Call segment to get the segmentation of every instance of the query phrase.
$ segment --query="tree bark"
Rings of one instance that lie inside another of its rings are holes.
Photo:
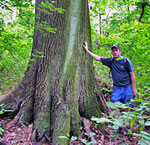
[[[91,49],[90,27],[88,3],[88,0],[55,0],[55,5],[57,8],[61,7],[66,11],[62,14],[57,11],[48,13],[41,11],[41,2],[45,2],[42,0],[36,0],[36,11],[35,28],[33,45],[31,59],[36,61],[31,61],[22,81],[9,95],[2,99],[0,103],[3,103],[5,108],[12,108],[15,112],[13,118],[16,114],[15,120],[22,122],[33,122],[33,126],[32,141],[39,141],[51,135],[53,144],[68,144],[68,140],[60,138],[60,136],[67,136],[67,134],[76,136],[80,136],[81,116],[89,119],[93,116],[101,116],[101,111],[103,107],[96,96],[97,84],[94,75],[92,60],[82,49],[83,42],[87,40]],[[37,29],[37,24],[43,24],[45,21],[50,27],[58,29],[55,34],[47,31],[43,28]],[[38,52],[42,52],[42,57],[36,57]]]

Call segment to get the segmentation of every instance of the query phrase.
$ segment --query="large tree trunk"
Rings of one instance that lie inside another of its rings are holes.
[[[82,50],[82,44],[86,39],[91,47],[90,32],[90,28],[88,4],[88,0],[56,0],[56,7],[61,7],[66,11],[62,14],[58,13],[57,11],[47,14],[39,10],[42,0],[36,0],[36,16],[40,18],[36,18],[35,25],[41,24],[47,22],[50,27],[58,29],[55,34],[44,30],[43,28],[35,29],[33,47],[31,58],[35,60],[29,62],[30,65],[25,73],[24,77],[21,82],[9,95],[2,99],[0,103],[3,103],[5,108],[10,108],[14,110],[12,117],[16,115],[15,120],[22,122],[33,122],[33,127],[32,140],[36,141],[40,141],[43,137],[52,136],[52,140],[53,144],[66,144],[69,142],[64,139],[60,139],[59,136],[65,136],[68,134],[78,136],[80,135],[81,120],[81,116],[89,119],[93,116],[101,116],[102,105],[98,100],[95,92],[97,89],[96,81],[94,77],[92,59]],[[36,57],[36,55],[39,51],[43,53],[41,57]]]

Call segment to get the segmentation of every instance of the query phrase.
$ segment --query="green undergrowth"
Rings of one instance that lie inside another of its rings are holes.
[[[3,104],[0,104],[0,116],[4,114],[4,113],[11,112],[14,110],[3,109]],[[0,136],[2,137],[4,133],[5,129],[5,127],[3,123],[2,123],[0,119]]]
[[[145,145],[150,144],[150,134],[148,130],[150,129],[150,97],[143,98],[137,97],[132,100],[132,102],[135,107],[129,107],[129,104],[126,105],[119,102],[114,103],[110,102],[107,102],[107,106],[111,108],[112,110],[112,112],[108,115],[104,117],[99,118],[93,117],[90,119],[93,121],[97,124],[101,123],[104,124],[115,132],[117,130],[122,129],[122,130],[126,128],[128,125],[128,129],[126,129],[127,133],[126,135],[130,135],[134,136],[141,137],[141,140],[139,140],[138,144]],[[145,96],[149,95],[150,94],[146,93],[142,95]],[[118,135],[119,134],[114,134],[114,137],[117,137]]]

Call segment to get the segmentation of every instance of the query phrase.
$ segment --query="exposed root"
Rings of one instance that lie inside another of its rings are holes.
[[[51,142],[51,138],[49,137],[49,133],[45,133],[43,134],[42,132],[42,134],[37,131],[39,130],[34,130],[32,134],[31,139],[32,145],[40,145],[44,143],[50,143]],[[36,139],[36,140],[35,141],[35,139]]]
[[[9,128],[9,129],[13,127],[13,126],[17,126],[19,121],[19,118],[17,117],[15,118],[10,122],[7,124],[7,128]]]
[[[102,104],[104,108],[104,111],[108,114],[110,114],[112,110],[108,107],[106,103],[106,98],[105,100],[104,96],[100,95],[100,91],[96,91],[96,93],[97,97],[101,100],[100,101]]]
[[[19,100],[17,101],[19,102],[13,101],[15,100],[10,98],[12,97],[10,94],[3,98],[1,102],[1,103],[5,104],[2,106],[2,109],[4,109],[4,113],[0,115],[0,118],[7,118],[12,119],[16,116],[20,109],[22,105],[25,101],[28,96],[26,95],[22,98]],[[15,104],[15,106],[10,107],[10,104],[11,106],[14,102]],[[6,101],[8,97],[10,97],[9,100],[9,102]],[[13,96],[14,98],[16,97],[14,96]],[[7,111],[8,110],[10,111]]]

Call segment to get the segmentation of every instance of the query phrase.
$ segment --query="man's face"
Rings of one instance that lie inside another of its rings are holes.
[[[114,58],[117,58],[121,56],[121,50],[117,48],[113,48],[112,50],[112,54]]]

